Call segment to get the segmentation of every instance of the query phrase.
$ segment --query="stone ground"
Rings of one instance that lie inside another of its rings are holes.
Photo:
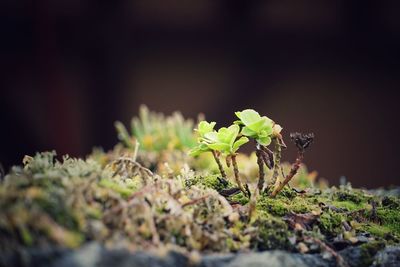
[[[234,254],[220,254],[204,255],[196,262],[191,262],[188,257],[177,252],[170,252],[163,257],[155,256],[145,252],[138,252],[132,253],[125,250],[109,250],[94,242],[84,245],[84,246],[77,250],[71,251],[52,249],[36,251],[35,250],[15,252],[14,254],[5,255],[0,253],[0,266],[33,266],[56,267],[105,267],[109,266],[118,267],[182,267],[186,266],[199,267],[276,267],[284,266],[291,267],[302,267],[311,266],[315,267],[330,266],[338,266],[334,258],[325,256],[320,254],[305,254],[293,253],[277,250],[262,252],[257,252]],[[380,251],[374,256],[373,261],[369,266],[382,266],[393,267],[400,266],[400,246],[388,246]],[[349,247],[339,252],[346,262],[350,267],[365,266],[364,256],[359,247]]]

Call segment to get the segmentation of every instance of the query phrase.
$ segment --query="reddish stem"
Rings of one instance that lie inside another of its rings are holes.
[[[279,183],[279,184],[274,190],[271,194],[271,197],[275,197],[283,188],[294,176],[297,172],[300,167],[301,164],[304,157],[304,151],[299,151],[295,163],[293,164],[289,174],[286,176],[284,180]]]

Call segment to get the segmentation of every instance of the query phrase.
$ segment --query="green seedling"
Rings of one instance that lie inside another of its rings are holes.
[[[259,168],[259,178],[257,187],[260,193],[263,189],[265,181],[264,164],[271,169],[274,165],[273,154],[266,146],[270,145],[274,136],[274,126],[275,124],[272,120],[265,116],[260,116],[260,114],[254,110],[250,109],[247,109],[240,112],[235,112],[236,116],[240,119],[234,123],[244,126],[243,127],[241,133],[246,136],[251,138],[255,140],[256,144],[256,149],[257,161]],[[281,129],[280,127],[279,133]]]
[[[259,167],[259,178],[257,187],[260,192],[264,189],[265,179],[264,164],[271,169],[273,168],[273,173],[269,186],[274,185],[277,179],[280,167],[281,151],[282,147],[286,148],[286,147],[281,134],[282,127],[266,116],[262,116],[257,112],[251,109],[247,109],[240,112],[235,113],[240,120],[235,122],[236,124],[243,125],[241,133],[255,140],[256,146],[257,163]],[[273,153],[267,146],[274,142],[275,151]]]
[[[197,155],[201,153],[209,151],[213,152],[214,157],[220,169],[221,175],[226,176],[224,171],[222,165],[219,160],[219,155],[222,154],[226,156],[226,161],[229,168],[232,162],[234,172],[235,180],[239,188],[243,193],[247,195],[247,192],[244,188],[240,180],[239,173],[236,160],[236,152],[241,146],[249,141],[248,138],[243,136],[238,139],[240,128],[238,125],[232,125],[227,128],[223,127],[218,130],[218,132],[213,130],[216,123],[200,122],[197,131],[200,136],[198,146],[193,149],[190,154],[193,155]]]
[[[247,109],[240,112],[234,112],[239,119],[240,120],[235,122],[235,123],[243,126],[241,133],[246,136],[254,139],[259,144],[263,146],[268,146],[271,142],[271,137],[273,130],[274,122],[266,116],[262,116],[257,112],[251,109]]]
[[[198,125],[197,129],[195,129],[199,135],[198,142],[197,146],[196,146],[191,150],[190,151],[190,155],[193,156],[197,156],[205,152],[211,152],[218,166],[221,175],[224,180],[226,180],[226,174],[219,158],[220,154],[219,152],[215,150],[210,148],[208,145],[207,138],[206,140],[205,135],[214,131],[214,128],[217,122],[213,122],[201,121]]]
[[[237,150],[244,144],[250,140],[248,138],[243,136],[237,139],[239,134],[240,128],[238,125],[232,125],[227,128],[225,127],[220,128],[217,133],[215,131],[205,134],[205,139],[208,144],[210,148],[223,154],[226,156],[226,163],[229,168],[232,162],[232,165],[236,182],[239,188],[245,195],[249,195],[243,186],[240,180],[238,166],[237,167],[236,154]]]
[[[243,187],[239,177],[239,172],[236,160],[236,153],[240,146],[248,142],[250,137],[254,140],[256,144],[257,163],[259,167],[259,177],[254,197],[264,190],[265,179],[264,164],[269,168],[273,169],[271,178],[266,190],[267,192],[272,187],[270,196],[275,197],[294,176],[297,172],[304,156],[304,151],[313,142],[313,134],[303,134],[297,133],[291,134],[291,138],[298,148],[298,155],[288,175],[282,174],[284,179],[278,182],[278,176],[281,169],[280,164],[282,148],[287,148],[281,135],[282,127],[266,116],[262,116],[254,110],[247,109],[240,112],[235,113],[239,120],[227,128],[223,127],[216,131],[214,129],[216,123],[203,121],[199,123],[197,131],[199,135],[198,145],[192,149],[190,154],[195,156],[208,151],[212,152],[220,170],[222,177],[226,178],[225,172],[219,159],[220,154],[226,155],[226,161],[228,168],[232,164],[237,185],[244,195],[251,196],[247,186]],[[274,144],[274,151],[271,151],[268,147],[271,143]]]

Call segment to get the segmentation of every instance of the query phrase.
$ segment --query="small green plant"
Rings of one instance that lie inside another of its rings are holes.
[[[282,148],[286,148],[281,132],[283,128],[268,117],[262,116],[254,110],[249,109],[234,113],[240,119],[228,127],[223,127],[216,131],[214,129],[216,122],[211,122],[201,121],[196,129],[199,135],[198,143],[196,147],[191,150],[190,155],[195,156],[205,152],[212,152],[217,163],[221,174],[224,179],[227,177],[219,158],[221,153],[226,157],[226,161],[228,168],[232,164],[236,183],[245,196],[250,197],[251,195],[247,184],[243,185],[240,179],[236,158],[238,149],[244,144],[248,142],[250,138],[254,140],[256,144],[256,149],[257,163],[259,167],[259,178],[254,196],[256,197],[259,193],[264,191],[265,178],[264,165],[273,170],[271,179],[267,188],[267,193],[271,187],[271,197],[275,197],[294,176],[300,167],[305,151],[313,141],[314,135],[297,133],[291,134],[291,138],[298,148],[298,155],[288,175],[283,177],[283,181],[277,181],[280,169],[282,170],[280,164]],[[275,151],[271,151],[268,147],[273,142]]]
[[[247,109],[240,112],[235,112],[235,115],[240,119],[234,123],[244,126],[242,127],[241,133],[246,136],[255,140],[256,144],[256,149],[257,161],[259,168],[259,178],[257,186],[258,190],[262,192],[265,182],[264,163],[269,169],[274,168],[274,174],[270,184],[274,184],[278,174],[279,165],[280,161],[281,147],[285,146],[280,133],[283,128],[267,117],[265,116],[260,116],[260,114],[254,110],[250,109]],[[273,152],[266,147],[274,140],[276,150],[275,161]]]
[[[139,110],[139,116],[132,118],[130,125],[130,131],[120,122],[116,122],[115,125],[118,133],[118,137],[123,144],[129,149],[133,149],[137,148],[137,141],[140,145],[140,151],[159,152],[177,150],[185,150],[193,148],[196,142],[193,130],[194,122],[191,120],[187,120],[178,112],[174,112],[171,116],[166,116],[161,113],[151,111],[144,105],[142,105]]]
[[[236,125],[232,125],[227,128],[225,127],[220,128],[217,133],[214,131],[206,134],[205,137],[207,143],[208,141],[208,146],[212,149],[221,153],[226,156],[226,161],[228,168],[232,164],[235,180],[239,188],[245,195],[249,195],[243,186],[240,180],[239,171],[237,164],[236,157],[236,152],[241,146],[249,141],[249,139],[243,136],[237,139],[240,131],[240,127]]]
[[[243,186],[240,180],[239,172],[236,159],[236,152],[241,146],[250,140],[246,137],[242,136],[238,138],[238,136],[241,128],[237,125],[232,125],[227,128],[225,127],[220,128],[218,131],[214,131],[215,122],[209,123],[204,121],[199,123],[199,126],[197,130],[200,136],[198,146],[194,148],[191,152],[192,155],[197,155],[204,152],[211,151],[219,167],[221,174],[225,179],[226,175],[223,169],[222,165],[219,160],[219,155],[222,154],[226,157],[226,162],[228,167],[230,167],[231,163],[234,171],[235,181],[240,189],[244,194],[248,195],[248,193]]]
[[[266,116],[262,116],[257,112],[251,109],[247,109],[240,112],[235,112],[235,114],[239,119],[239,121],[234,122],[243,126],[241,133],[246,136],[255,139],[257,143],[264,146],[268,146],[271,142],[271,136],[273,132],[273,128],[274,122]]]
[[[219,158],[220,154],[219,151],[210,148],[208,145],[207,138],[206,140],[205,135],[209,133],[214,131],[214,128],[217,122],[213,122],[201,121],[198,125],[197,129],[195,129],[199,135],[198,141],[198,145],[195,147],[189,152],[191,156],[197,156],[205,152],[211,152],[218,166],[222,179],[226,180],[226,174]]]

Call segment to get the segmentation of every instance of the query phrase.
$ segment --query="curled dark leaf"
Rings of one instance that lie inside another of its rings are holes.
[[[297,133],[292,133],[291,132],[290,137],[300,151],[304,151],[306,149],[310,146],[314,139],[314,134],[312,133],[305,134],[296,132]]]
[[[218,182],[224,187],[227,187],[229,183],[225,178],[221,177],[217,177]]]
[[[240,192],[240,189],[236,187],[235,188],[223,189],[220,191],[219,192],[222,196],[227,197],[237,194]]]
[[[259,149],[261,157],[262,157],[263,161],[269,169],[272,169],[274,166],[274,159],[273,152],[265,146],[259,145],[258,143],[257,148],[258,149]]]

